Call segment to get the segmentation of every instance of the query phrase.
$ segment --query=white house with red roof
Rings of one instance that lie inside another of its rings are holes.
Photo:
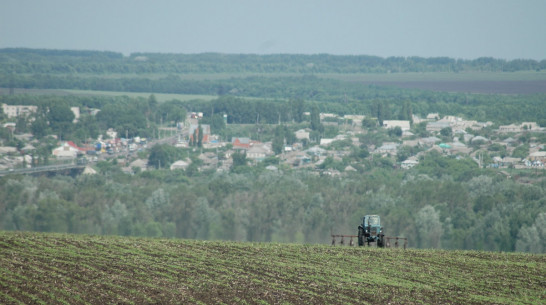
[[[85,149],[82,148],[77,146],[74,142],[70,141],[65,141],[58,147],[54,149],[53,148],[52,154],[58,158],[76,158],[78,154],[80,154],[85,153]]]

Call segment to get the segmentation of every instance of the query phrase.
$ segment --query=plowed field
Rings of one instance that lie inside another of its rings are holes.
[[[546,304],[546,255],[460,251],[415,250],[339,247],[323,245],[308,245],[196,241],[31,233],[0,232],[0,304],[7,304],[417,304]]]

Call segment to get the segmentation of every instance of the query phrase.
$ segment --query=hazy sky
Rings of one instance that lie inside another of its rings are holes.
[[[546,58],[546,0],[429,0],[330,0],[277,0],[271,1],[255,0],[64,0],[0,0],[0,48],[13,47],[45,48],[49,49],[106,50],[127,53],[136,52],[191,53],[207,52],[268,54],[272,53],[335,54],[359,54],[383,56],[420,56],[425,57],[442,56],[469,59],[485,56],[507,59],[526,58],[541,60]]]

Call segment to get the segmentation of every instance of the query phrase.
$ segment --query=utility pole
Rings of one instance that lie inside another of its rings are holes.
[[[126,128],[126,142],[127,140],[126,145],[126,162],[125,160],[126,166],[128,162],[129,146],[128,131]]]

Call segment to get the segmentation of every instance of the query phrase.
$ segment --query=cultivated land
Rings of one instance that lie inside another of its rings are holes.
[[[325,245],[310,245],[197,241],[32,233],[0,232],[0,304],[150,304],[374,304],[446,304],[544,304],[546,300],[546,255],[460,251],[414,250],[336,247]]]
[[[437,91],[442,92],[492,94],[537,94],[546,93],[546,72],[526,71],[516,72],[426,72],[380,73],[314,73],[310,74],[320,78],[337,80],[368,85]],[[133,74],[88,74],[82,73],[74,74],[78,77],[94,77],[118,79],[129,78],[145,78],[151,80],[161,79],[171,74],[183,80],[201,80],[216,81],[252,77],[271,77],[275,78],[290,77],[300,77],[304,75],[300,73],[260,73],[242,72],[240,73],[192,73],[170,74],[153,73]],[[126,92],[60,89],[16,89],[16,93],[63,95],[71,94],[76,95],[92,95],[115,96],[126,95],[132,97],[147,97],[153,93],[145,92]],[[218,96],[212,95],[154,93],[158,101],[162,101],[175,99],[183,101],[198,99],[205,100],[212,100]],[[5,88],[0,88],[0,94],[8,94],[9,90]],[[63,76],[70,77],[75,75],[69,74],[57,74]]]
[[[108,91],[86,90],[60,89],[22,89],[18,88],[14,90],[17,94],[40,95],[59,95],[63,96],[65,95],[88,96],[108,96],[112,97],[119,96],[127,96],[133,98],[141,97],[148,99],[152,93],[156,97],[157,101],[162,102],[173,100],[185,101],[198,100],[204,100],[209,101],[217,98],[219,96],[205,95],[179,94],[159,93],[126,92]],[[0,88],[0,94],[9,94],[9,89],[4,88]]]
[[[487,94],[529,94],[546,93],[546,72],[522,71],[520,72],[463,72],[459,73],[435,72],[414,73],[352,74],[324,74],[322,77],[361,83],[365,85],[372,85],[394,87],[409,89],[417,89],[446,92],[474,93]]]

